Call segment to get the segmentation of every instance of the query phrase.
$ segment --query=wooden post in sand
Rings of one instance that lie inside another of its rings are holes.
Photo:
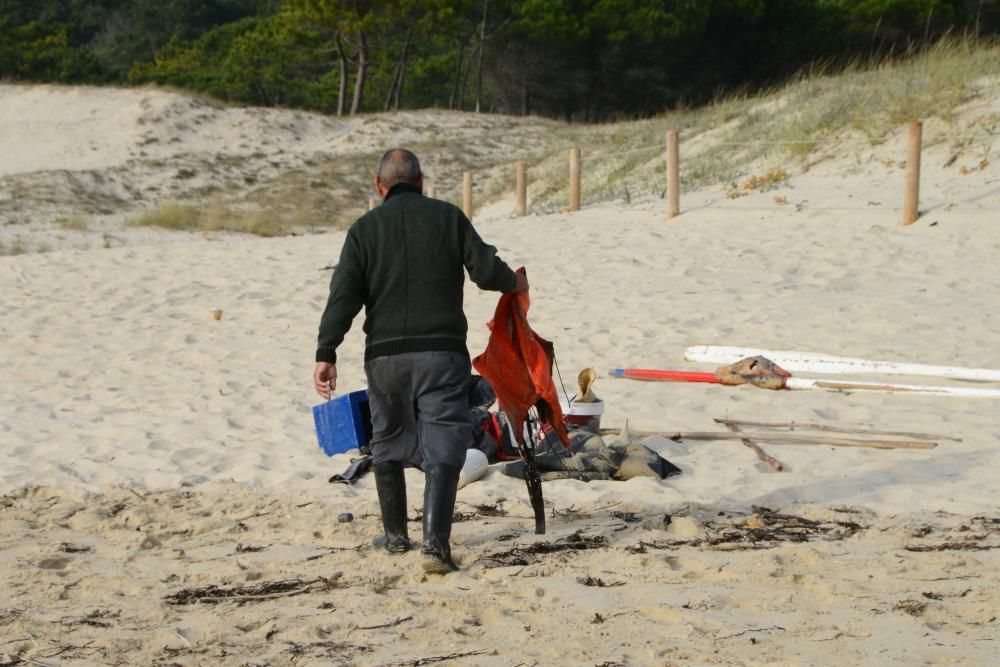
[[[922,122],[911,122],[908,127],[908,149],[904,206],[903,225],[909,225],[915,222],[919,216],[919,191],[922,133]]]
[[[569,212],[581,210],[581,180],[580,157],[580,148],[572,148],[569,152],[569,176],[570,184],[569,207]]]
[[[516,202],[515,215],[522,218],[526,213],[527,184],[526,179],[526,165],[522,160],[516,163]]]
[[[463,175],[463,211],[468,219],[472,219],[473,215],[472,192],[472,173],[467,171]]]
[[[675,131],[668,131],[666,136],[667,210],[667,219],[673,218],[679,215],[679,160],[678,133]]]
[[[369,211],[373,210],[376,206],[376,200],[374,199],[368,199],[368,211]]]

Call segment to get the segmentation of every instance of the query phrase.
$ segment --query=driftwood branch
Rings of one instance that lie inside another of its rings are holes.
[[[768,454],[757,444],[748,438],[744,438],[742,441],[743,444],[754,451],[760,460],[764,461],[775,471],[780,472],[784,470],[784,466],[778,461]],[[739,427],[735,424],[726,423],[727,428],[734,433],[740,433]]]
[[[785,422],[764,422],[728,419],[714,419],[716,423],[727,425],[731,424],[736,426],[757,427],[794,430],[811,430],[860,435],[876,435],[905,437],[923,440],[947,440],[961,443],[963,439],[944,435],[914,432],[877,430],[852,427],[842,427],[811,423]]]
[[[905,550],[913,552],[925,552],[955,550],[961,550],[982,551],[996,549],[1000,549],[1000,545],[992,544],[980,544],[975,542],[967,541],[965,542],[946,542],[937,544],[925,545],[905,545]]]
[[[479,650],[454,653],[442,656],[435,656],[399,662],[387,663],[387,667],[416,667],[428,664],[453,660],[460,658],[485,654],[486,650]]]
[[[409,616],[396,618],[395,620],[388,623],[370,626],[358,626],[356,630],[368,630],[388,628],[396,626],[413,619],[413,615]]]

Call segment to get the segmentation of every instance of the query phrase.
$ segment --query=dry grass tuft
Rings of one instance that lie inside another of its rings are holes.
[[[86,231],[89,227],[89,220],[84,214],[76,214],[66,217],[58,218],[54,223],[61,229],[73,231]]]
[[[219,231],[247,233],[267,237],[280,236],[291,232],[294,227],[274,211],[256,210],[241,210],[226,204],[220,199],[212,199],[207,206],[200,207],[172,202],[165,203],[125,222],[130,226],[153,226],[176,231],[200,231],[204,232]]]
[[[15,239],[9,246],[0,241],[0,256],[15,256],[24,254],[27,252],[27,248],[20,239]]]

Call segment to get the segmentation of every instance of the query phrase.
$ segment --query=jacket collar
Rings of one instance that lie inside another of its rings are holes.
[[[406,192],[413,193],[422,194],[421,188],[415,184],[407,182],[399,182],[392,186],[386,195],[383,201],[387,201],[393,197]]]

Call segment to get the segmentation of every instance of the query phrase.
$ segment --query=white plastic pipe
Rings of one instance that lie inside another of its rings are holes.
[[[786,379],[785,384],[786,389],[822,389],[842,391],[852,391],[857,390],[939,396],[955,396],[989,398],[1000,398],[1000,389],[983,389],[959,387],[912,385],[906,384],[865,382],[855,381],[838,381],[791,377]]]
[[[751,356],[764,356],[788,371],[795,372],[801,371],[834,374],[872,373],[924,376],[991,382],[1000,382],[1000,370],[866,360],[861,358],[842,357],[818,353],[721,346],[699,345],[686,348],[685,359],[689,361],[729,364]]]

